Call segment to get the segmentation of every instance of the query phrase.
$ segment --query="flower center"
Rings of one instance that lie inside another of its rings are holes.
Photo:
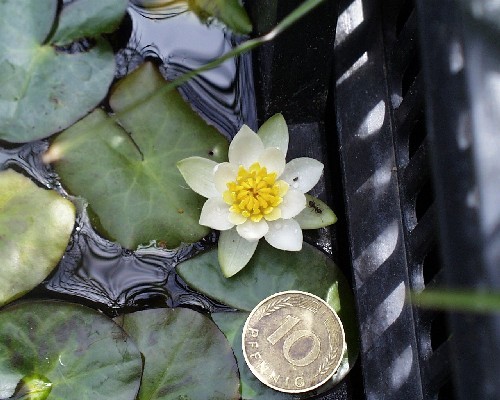
[[[288,184],[282,180],[276,180],[276,172],[268,173],[266,168],[262,166],[257,162],[250,166],[248,170],[241,166],[239,168],[236,180],[227,183],[227,189],[223,194],[224,201],[231,206],[230,211],[240,215],[245,218],[249,218],[254,222],[258,222],[263,218],[269,221],[278,219],[281,215],[281,210],[277,207],[283,202],[283,196],[288,192]]]

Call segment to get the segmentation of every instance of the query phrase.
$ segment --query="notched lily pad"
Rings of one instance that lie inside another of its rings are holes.
[[[2,88],[0,92],[0,139],[17,143],[30,141],[46,137],[67,127],[86,114],[104,98],[113,79],[115,67],[114,56],[111,47],[100,35],[116,25],[124,15],[126,4],[125,0],[109,0],[98,2],[94,0],[76,0],[64,6],[59,19],[59,27],[51,37],[51,33],[57,18],[58,0],[5,0],[0,5],[0,84]],[[82,52],[61,51],[56,47],[84,37],[93,38],[93,42],[87,50]],[[108,7],[95,7],[94,3],[105,3]]]
[[[97,400],[135,400],[139,388],[142,366],[141,355],[137,348],[121,328],[100,313],[80,305],[51,301],[36,301],[22,303],[10,306],[0,312],[0,398],[31,399],[43,400],[49,394],[51,400],[90,399]]]
[[[126,248],[133,249],[152,240],[163,240],[169,248],[177,247],[180,243],[197,241],[209,232],[208,228],[199,225],[198,221],[204,199],[188,188],[176,167],[177,161],[190,156],[200,156],[219,162],[225,161],[228,147],[227,140],[212,127],[208,126],[184,101],[176,90],[154,95],[166,84],[159,72],[151,63],[146,63],[113,87],[110,103],[117,116],[116,122],[102,110],[96,110],[57,137],[45,157],[45,161],[55,161],[55,168],[65,187],[72,193],[86,198],[92,211],[99,219],[99,224],[103,229],[102,233],[117,241]]]
[[[243,326],[245,317],[260,301],[272,294],[287,290],[300,290],[314,294],[326,300],[338,314],[343,324],[346,336],[347,350],[338,372],[332,379],[331,385],[341,380],[353,366],[359,351],[358,333],[353,296],[347,281],[340,270],[329,257],[309,244],[304,243],[301,252],[286,252],[278,250],[261,241],[257,250],[246,268],[231,278],[225,278],[220,270],[216,249],[198,255],[178,265],[176,270],[190,287],[218,301],[242,311],[241,313],[229,313],[213,314],[214,320],[232,343],[239,364],[240,372],[245,368],[243,359],[238,356],[241,346],[241,333],[234,330]],[[267,399],[267,391],[261,388],[259,383],[255,383],[243,373],[242,378],[242,389],[248,391],[248,398],[256,398]],[[232,338],[236,338],[234,344]]]
[[[51,272],[63,255],[66,248],[75,223],[75,208],[72,203],[55,192],[40,188],[28,178],[12,170],[0,171],[0,306],[19,297],[36,286]]]
[[[138,400],[149,400],[188,399],[192,400],[219,399],[239,399],[239,380],[235,359],[228,341],[212,321],[203,315],[188,309],[178,308],[176,309],[155,309],[137,312],[120,317],[119,320],[125,330],[136,342],[144,358],[144,370]]]

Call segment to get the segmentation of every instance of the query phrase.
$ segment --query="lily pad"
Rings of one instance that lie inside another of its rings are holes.
[[[105,1],[99,0],[76,0],[65,4],[61,12],[58,25],[52,41],[58,45],[64,45],[81,38],[95,37],[97,34],[113,32],[118,26],[125,12],[128,5],[128,0],[109,0]]]
[[[292,253],[275,249],[264,241],[260,241],[257,249],[246,268],[230,278],[225,278],[220,270],[216,249],[198,255],[178,265],[176,269],[179,275],[194,289],[216,300],[243,311],[250,311],[263,299],[278,292],[288,290],[302,290],[326,299],[329,290],[337,282],[341,282],[346,293],[351,296],[350,288],[339,268],[325,254],[305,242],[301,251]]]
[[[40,188],[28,178],[12,170],[0,171],[0,306],[19,297],[36,286],[51,272],[63,255],[68,243],[75,221],[75,208],[72,203],[55,192]]]
[[[64,6],[58,21],[59,28],[52,33],[57,20],[58,0],[28,0],[24,1],[6,0],[0,4],[0,103],[0,139],[16,143],[29,141],[46,137],[67,127],[85,115],[105,97],[114,76],[115,65],[113,52],[110,46],[100,35],[107,32],[119,22],[124,15],[126,4],[125,0],[106,0],[108,11],[101,13],[103,7],[87,7],[97,1],[85,0],[76,0]],[[85,51],[68,51],[56,46],[85,37],[95,39]]]
[[[64,187],[74,194],[86,198],[92,211],[99,219],[98,227],[102,234],[130,249],[153,240],[163,240],[169,248],[177,247],[180,243],[197,241],[209,232],[208,228],[199,225],[198,221],[204,198],[190,190],[176,167],[177,161],[190,156],[201,156],[219,162],[225,161],[228,147],[227,140],[212,127],[208,126],[184,101],[176,90],[152,95],[166,83],[159,72],[151,63],[146,63],[113,87],[110,103],[117,116],[115,121],[102,110],[96,110],[57,137],[44,157],[46,161],[55,161],[55,168],[61,179]],[[134,107],[141,99],[147,99]]]
[[[232,347],[238,364],[241,382],[241,396],[243,400],[250,399],[273,400],[286,400],[297,399],[298,396],[284,393],[274,390],[261,383],[253,374],[248,367],[243,356],[241,341],[242,341],[242,333],[244,325],[249,313],[245,312],[225,312],[212,314],[212,318],[219,328],[226,336]]]
[[[139,388],[142,366],[141,354],[122,329],[102,314],[81,305],[50,301],[37,301],[17,304],[4,309],[0,314],[0,398],[43,399],[49,392],[51,400],[90,399],[95,400],[135,400]],[[24,393],[27,397],[15,397]]]
[[[354,364],[359,352],[359,341],[354,302],[351,289],[346,279],[340,270],[328,256],[305,242],[301,251],[292,253],[280,251],[261,241],[254,255],[246,268],[231,278],[224,278],[218,263],[216,249],[198,255],[178,265],[177,271],[190,287],[214,299],[244,312],[245,313],[227,313],[213,314],[214,320],[233,345],[233,349],[239,361],[240,373],[246,366],[242,367],[244,361],[237,356],[241,346],[241,332],[234,331],[243,327],[245,317],[261,300],[275,293],[287,290],[300,290],[314,294],[326,300],[338,314],[344,327],[347,346],[347,350],[338,372],[333,377],[331,383],[336,383],[344,377]],[[242,389],[248,388],[249,399],[252,393],[260,393],[262,389],[251,379],[244,380],[245,374],[242,374]],[[262,399],[268,398],[264,394]]]
[[[239,399],[239,379],[235,359],[228,341],[212,321],[200,313],[187,309],[179,308],[175,309],[154,309],[128,314],[120,318],[126,332],[133,337],[144,357],[144,370],[138,400],[149,400],[188,399],[192,400],[219,399]]]

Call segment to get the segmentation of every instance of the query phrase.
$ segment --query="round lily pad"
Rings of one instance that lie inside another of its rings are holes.
[[[176,166],[177,161],[190,156],[201,156],[217,162],[226,161],[228,143],[225,138],[201,119],[182,98],[176,90],[157,93],[165,84],[163,77],[151,63],[146,63],[115,85],[109,102],[117,116],[116,122],[102,110],[96,110],[57,137],[44,157],[46,161],[55,161],[55,168],[64,186],[73,194],[84,197],[100,222],[96,225],[102,234],[130,249],[154,240],[165,242],[168,248],[174,248],[183,242],[195,242],[210,232],[198,222],[201,208],[205,199],[188,188]]]
[[[12,170],[0,171],[0,306],[19,297],[39,284],[52,270],[57,264],[63,255],[68,243],[75,221],[75,208],[70,201],[62,197],[54,191],[42,189],[25,176]]]
[[[76,0],[64,6],[58,19],[57,14],[58,0],[5,0],[0,3],[0,103],[0,139],[16,143],[30,141],[46,137],[67,127],[86,114],[105,97],[114,76],[115,65],[113,52],[109,44],[100,37],[101,33],[107,32],[119,22],[124,14],[127,2],[123,0],[106,0],[107,7],[95,7],[96,0]],[[83,37],[95,39],[84,43],[82,51],[69,50],[58,46],[62,44],[67,45],[72,41]],[[57,21],[58,29],[54,30]]]
[[[144,358],[144,370],[138,400],[155,400],[184,399],[195,400],[216,399],[220,400],[231,399],[239,399],[239,379],[235,359],[228,341],[213,322],[203,315],[188,309],[179,308],[175,309],[154,309],[128,314],[120,318],[123,328],[136,342]]]
[[[142,366],[141,355],[134,343],[130,340],[122,329],[111,320],[96,311],[80,305],[51,301],[36,301],[16,304],[0,311],[0,398],[44,399],[49,395],[49,400],[79,400],[83,399],[102,400],[135,400],[139,388]]]

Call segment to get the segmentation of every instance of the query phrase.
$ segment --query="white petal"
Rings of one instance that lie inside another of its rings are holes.
[[[263,218],[258,222],[254,222],[249,219],[246,222],[236,227],[238,234],[244,238],[250,241],[255,241],[263,237],[268,231],[268,224]]]
[[[231,142],[229,146],[228,156],[230,164],[243,165],[246,169],[255,162],[257,161],[261,153],[264,149],[264,145],[258,135],[247,126],[243,125]]]
[[[216,189],[221,193],[227,190],[227,182],[235,181],[238,170],[238,166],[226,162],[219,164],[215,167],[214,177],[214,181]]]
[[[199,221],[200,224],[218,230],[226,230],[231,228],[235,225],[229,221],[229,213],[230,215],[229,206],[219,197],[214,197],[208,199],[204,204],[201,213]]]
[[[235,225],[241,225],[248,219],[240,214],[234,212],[230,212],[229,219],[229,221]]]
[[[265,240],[274,247],[281,250],[294,251],[301,251],[303,239],[302,232],[298,223],[293,219],[289,219],[287,220],[279,220],[271,222],[268,222],[269,230],[265,236]]]
[[[277,148],[282,151],[285,156],[286,156],[288,148],[289,139],[288,128],[284,118],[283,118],[282,114],[276,114],[270,118],[259,128],[258,133],[259,137],[261,138],[266,148],[273,147]]]
[[[279,178],[290,184],[291,188],[297,189],[305,193],[312,189],[316,185],[320,178],[323,170],[323,164],[315,159],[304,157],[291,160],[285,167],[284,173]]]
[[[305,195],[301,191],[294,189],[290,188],[283,198],[283,201],[280,206],[281,212],[281,218],[285,219],[289,219],[294,217],[300,213],[306,206],[306,199]]]
[[[258,244],[258,241],[249,241],[241,237],[236,231],[236,229],[232,229],[221,232],[218,243],[218,259],[223,275],[228,278],[234,275],[247,265],[254,253]]]
[[[276,148],[266,148],[261,154],[258,160],[261,166],[267,168],[268,173],[275,172],[279,176],[284,172],[286,162],[284,153],[280,150]]]
[[[190,186],[192,190],[206,198],[214,197],[219,194],[215,187],[213,171],[217,164],[216,162],[202,157],[189,157],[177,162],[177,167],[188,185]]]

